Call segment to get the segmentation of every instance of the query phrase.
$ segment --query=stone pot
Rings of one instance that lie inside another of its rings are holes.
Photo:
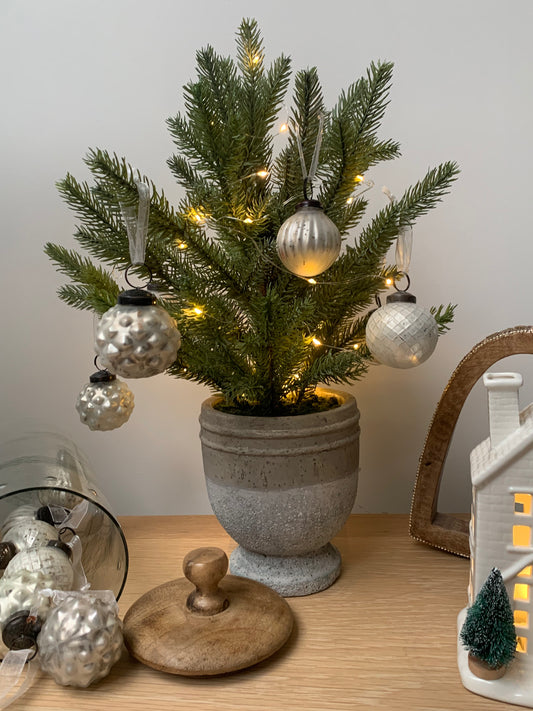
[[[337,397],[341,405],[328,411],[304,415],[279,417],[250,417],[224,413],[213,408],[219,398],[211,397],[203,403],[200,418],[202,451],[208,496],[215,515],[223,527],[240,544],[230,557],[230,573],[263,582],[284,596],[308,595],[329,587],[339,577],[341,564],[339,551],[328,541],[339,532],[352,510],[357,490],[359,459],[359,413],[355,398],[348,393],[331,390],[318,390],[319,395]]]

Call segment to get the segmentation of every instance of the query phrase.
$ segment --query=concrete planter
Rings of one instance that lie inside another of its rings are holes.
[[[283,417],[249,417],[229,414],[214,410],[215,396],[203,402],[200,418],[202,450],[208,495],[214,512],[223,527],[240,544],[230,557],[231,573],[263,582],[285,596],[307,595],[328,588],[340,574],[340,553],[329,542],[341,529],[352,509],[357,489],[359,458],[359,413],[355,398],[348,393],[326,390],[321,395],[335,395],[342,404],[329,411],[307,415]]]

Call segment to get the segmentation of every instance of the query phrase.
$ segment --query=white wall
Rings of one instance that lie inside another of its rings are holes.
[[[454,367],[476,342],[492,332],[517,324],[531,324],[530,286],[533,245],[530,222],[533,102],[531,88],[533,4],[528,0],[446,0],[331,1],[327,3],[200,0],[186,3],[169,0],[3,0],[0,4],[1,267],[3,293],[0,387],[2,418],[17,422],[19,418],[36,417],[71,435],[89,458],[117,513],[209,513],[202,475],[197,416],[206,389],[162,376],[133,383],[137,406],[130,423],[113,433],[93,433],[80,424],[72,403],[92,370],[92,316],[70,309],[54,296],[61,279],[41,250],[47,239],[71,246],[75,219],[58,197],[53,183],[68,171],[81,178],[88,176],[81,160],[88,147],[110,148],[147,174],[172,197],[176,190],[164,160],[174,151],[163,120],[181,107],[181,87],[193,74],[195,49],[210,43],[223,53],[233,52],[235,30],[244,15],[259,19],[270,58],[283,51],[292,55],[295,67],[318,66],[328,103],[375,59],[394,60],[396,70],[392,101],[381,135],[401,141],[404,157],[373,171],[375,205],[385,204],[379,188],[386,183],[397,195],[440,161],[456,159],[463,173],[445,202],[416,226],[411,288],[421,304],[458,303],[456,323],[427,364],[408,372],[376,367],[354,388],[362,413],[362,467],[357,511],[408,511],[417,464],[433,409]],[[469,509],[468,452],[488,431],[484,394],[477,388],[460,421],[442,484],[441,509],[452,511]],[[526,356],[504,366],[521,370],[531,386],[533,367]],[[523,403],[533,398],[527,386]]]

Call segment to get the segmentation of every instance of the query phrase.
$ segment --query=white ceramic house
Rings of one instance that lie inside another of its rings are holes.
[[[468,604],[472,603],[493,567],[500,568],[513,609],[518,642],[516,656],[504,677],[498,680],[487,681],[474,676],[468,668],[466,651],[458,641],[458,661],[463,684],[476,693],[510,703],[533,707],[533,407],[533,403],[520,413],[518,394],[523,378],[517,373],[486,373],[483,379],[488,392],[490,436],[471,452],[471,472],[473,495],[470,535],[471,565]],[[459,631],[466,614],[463,610],[459,617]]]

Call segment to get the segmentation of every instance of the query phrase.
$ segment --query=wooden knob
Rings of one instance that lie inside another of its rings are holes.
[[[187,597],[186,606],[189,611],[195,614],[207,616],[217,615],[228,607],[229,601],[223,591],[217,586],[228,571],[228,559],[224,551],[215,547],[206,547],[193,550],[186,555],[183,562],[183,571],[186,578],[195,585],[196,589]]]

